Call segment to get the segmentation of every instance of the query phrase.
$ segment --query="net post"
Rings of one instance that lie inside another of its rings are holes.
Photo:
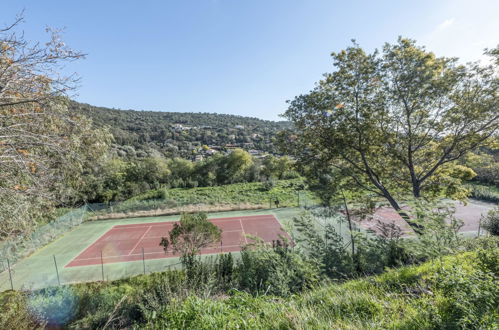
[[[58,283],[59,287],[61,285],[60,278],[58,270],[58,268],[55,255],[53,255],[53,258],[56,272],[57,276]]]
[[[142,252],[143,268],[143,273],[145,276],[146,272],[145,259],[145,257],[144,249],[142,246]]]
[[[103,260],[103,256],[102,249],[100,254],[101,258],[101,269],[102,281],[104,281],[104,273]]]
[[[10,262],[8,258],[6,259],[7,261],[8,269],[10,282],[11,286],[11,290],[14,290],[13,283],[13,281],[11,271]]]

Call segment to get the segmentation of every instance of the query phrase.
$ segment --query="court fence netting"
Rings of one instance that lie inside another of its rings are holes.
[[[278,197],[271,195],[257,203],[247,203],[243,202],[226,209],[216,203],[206,203],[195,198],[187,198],[180,200],[165,198],[142,200],[129,200],[122,202],[96,203],[88,204],[70,210],[66,213],[39,227],[33,232],[28,235],[22,235],[0,242],[0,291],[12,289],[36,289],[55,285],[93,281],[112,280],[128,277],[145,273],[160,272],[172,267],[181,267],[176,258],[147,259],[142,262],[104,264],[99,266],[73,267],[68,268],[64,267],[74,256],[74,251],[56,251],[52,254],[39,253],[40,250],[80,225],[84,222],[99,219],[117,219],[129,217],[153,216],[202,211],[209,212],[298,207],[302,209],[310,209],[316,206],[317,202],[310,196],[310,192],[296,191],[295,197],[277,202]]]
[[[4,270],[4,262],[14,264],[21,259],[35,252],[60,236],[81,224],[84,220],[88,210],[87,205],[72,210],[46,224],[39,227],[33,232],[27,235],[21,235],[2,242],[0,242],[0,260],[3,261],[0,266],[0,271]]]

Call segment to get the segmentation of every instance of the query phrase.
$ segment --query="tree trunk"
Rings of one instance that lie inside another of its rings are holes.
[[[388,200],[393,209],[395,209],[398,213],[411,227],[414,231],[416,233],[420,235],[423,234],[423,229],[425,228],[421,225],[415,222],[410,218],[409,214],[402,209],[397,202],[391,195],[388,191],[383,191],[383,193],[384,197]]]

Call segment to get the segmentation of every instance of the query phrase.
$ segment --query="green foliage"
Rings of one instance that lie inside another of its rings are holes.
[[[35,320],[40,323],[47,322],[47,325],[52,326],[59,326],[64,325],[74,318],[77,307],[77,299],[71,287],[66,286],[61,288],[50,288],[38,291],[29,296],[28,301],[28,309]]]
[[[497,286],[499,242],[493,237],[469,240],[470,252],[449,256],[419,265],[389,270],[379,276],[362,278],[341,283],[316,283],[312,288],[304,290],[299,281],[289,280],[299,273],[284,269],[288,266],[308,274],[306,261],[284,246],[262,252],[248,250],[251,261],[248,269],[242,259],[234,268],[229,256],[204,266],[215,276],[221,277],[219,270],[224,269],[225,279],[232,278],[224,288],[213,286],[211,278],[205,276],[204,282],[190,283],[182,271],[172,271],[105,283],[89,283],[32,292],[5,292],[0,295],[0,328],[20,329],[41,327],[50,321],[48,314],[38,313],[42,318],[35,320],[30,313],[32,306],[38,306],[36,310],[49,311],[52,306],[61,306],[61,311],[55,311],[57,316],[72,306],[77,308],[64,326],[70,328],[229,328],[353,328],[357,329],[416,328],[493,328],[497,326],[499,290]],[[256,290],[243,292],[226,288],[243,289],[237,281],[248,270],[253,274],[256,270],[268,286],[253,283]],[[261,273],[255,265],[268,263],[277,270],[275,276],[289,284],[288,289],[272,278],[273,272]],[[273,286],[284,297],[269,294]],[[29,304],[31,297],[36,297],[33,303]]]
[[[420,260],[432,259],[456,252],[462,247],[462,238],[458,235],[458,231],[463,225],[462,221],[454,217],[455,208],[450,204],[434,202],[433,203],[416,200],[411,204],[411,209],[410,213],[417,223],[423,227],[422,232],[418,239],[412,240],[407,242],[409,248],[415,259]]]
[[[122,212],[138,210],[163,209],[186,205],[197,205],[201,204],[210,205],[235,205],[243,203],[269,206],[269,198],[278,198],[282,207],[292,207],[297,206],[298,199],[297,195],[297,191],[303,189],[303,181],[300,179],[293,180],[286,180],[276,181],[274,187],[267,191],[264,188],[265,183],[256,182],[250,183],[241,183],[210,187],[182,188],[152,190],[134,197],[126,201],[114,205],[112,211],[117,212]],[[315,198],[311,192],[305,190],[303,193],[303,198],[307,197],[311,201],[315,202]]]
[[[499,236],[499,207],[489,211],[486,216],[482,219],[482,227],[486,230],[492,235],[497,236]]]
[[[469,184],[468,187],[470,191],[470,197],[471,197],[478,200],[495,203],[499,203],[499,188],[498,188],[494,186],[490,186],[475,184]]]
[[[316,265],[303,259],[301,255],[297,253],[289,246],[287,242],[275,241],[273,248],[260,242],[257,249],[245,249],[242,251],[241,260],[238,265],[239,283],[239,288],[254,294],[266,294],[282,296],[287,296],[293,293],[300,292],[317,284],[319,279]]]
[[[9,292],[0,293],[0,304],[2,312],[0,314],[0,329],[33,329],[38,327],[42,328],[47,322],[43,320],[35,320],[27,307],[28,299],[27,295],[25,293],[16,291],[7,291]]]
[[[267,191],[269,191],[273,189],[276,185],[276,181],[272,179],[271,179],[264,181],[262,184],[262,190]]]
[[[475,152],[469,152],[463,160],[463,162],[465,165],[472,168],[477,174],[476,178],[473,180],[483,184],[499,186],[499,148],[490,146],[492,147],[484,147]]]
[[[416,44],[413,40],[399,38],[395,44],[385,44],[382,50],[368,53],[354,42],[353,46],[332,55],[335,70],[324,77],[310,93],[298,96],[291,102],[285,115],[294,125],[293,129],[280,135],[282,151],[293,153],[302,172],[313,180],[317,180],[317,168],[323,168],[320,179],[329,172],[332,179],[325,180],[334,185],[354,187],[384,197],[398,212],[402,210],[397,200],[410,194],[416,198],[444,196],[460,199],[466,198],[467,192],[460,183],[477,175],[473,170],[456,162],[468,152],[486,144],[499,126],[499,118],[497,111],[498,72],[495,64],[480,66],[476,64],[459,65],[456,59],[439,57]],[[410,223],[417,232],[417,227]],[[326,202],[329,197],[324,195]]]
[[[221,237],[221,229],[209,221],[207,219],[207,215],[204,213],[199,213],[195,214],[182,214],[179,223],[174,223],[173,228],[169,233],[169,237],[162,237],[160,245],[162,245],[166,253],[171,246],[173,253],[181,253],[181,259],[183,264],[187,267],[187,271],[190,272],[194,266],[196,261],[195,257],[200,251],[203,248],[220,241]],[[195,276],[188,276],[191,278]]]
[[[254,149],[274,153],[276,149],[273,140],[275,133],[284,128],[289,127],[289,123],[268,121],[254,118],[223,114],[201,113],[162,112],[144,111],[120,110],[92,106],[87,104],[72,102],[70,106],[72,111],[90,117],[97,127],[108,127],[113,135],[115,140],[114,149],[119,157],[151,156],[158,152],[162,155],[171,158],[177,157],[190,158],[194,149],[200,149],[204,145],[217,146],[223,149],[227,145],[237,145],[246,149]],[[184,127],[176,127],[179,123]]]
[[[98,177],[87,180],[88,186],[85,186],[86,196],[80,197],[92,202],[101,202],[120,201],[146,192],[152,189],[209,187],[229,184],[270,180],[266,175],[267,167],[258,159],[254,158],[248,153],[241,149],[237,149],[227,155],[217,154],[199,162],[193,162],[179,157],[168,160],[161,157],[153,157],[137,158],[128,160],[123,158],[111,158],[99,164]],[[280,177],[289,178],[298,178],[297,173],[292,170],[290,161],[285,158],[283,163],[279,158],[275,158],[278,163],[284,166],[279,171],[284,171]],[[274,180],[274,175],[270,178]]]

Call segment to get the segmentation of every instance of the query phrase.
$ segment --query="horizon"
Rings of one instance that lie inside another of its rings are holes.
[[[391,3],[387,1],[374,3],[316,1],[312,2],[288,1],[235,3],[219,0],[190,3],[152,1],[145,4],[126,0],[118,4],[89,1],[82,3],[63,3],[56,1],[17,1],[7,0],[0,16],[0,26],[12,22],[16,14],[25,9],[25,23],[21,27],[29,40],[42,41],[48,39],[43,27],[66,28],[62,39],[71,47],[88,54],[87,58],[67,65],[64,72],[76,72],[83,78],[74,100],[96,106],[126,110],[229,114],[275,121],[286,120],[280,116],[287,108],[286,101],[311,90],[323,74],[332,70],[331,52],[338,51],[350,45],[350,39],[356,39],[367,52],[379,48],[386,42],[394,43],[399,35],[414,39],[438,56],[458,57],[464,62],[482,59],[483,49],[495,47],[499,42],[499,20],[494,16],[499,10],[499,1],[443,1],[436,3],[427,0],[414,3]]]

